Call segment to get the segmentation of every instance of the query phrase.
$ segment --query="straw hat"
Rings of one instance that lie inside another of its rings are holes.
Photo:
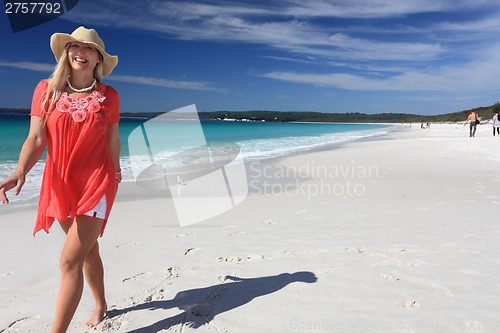
[[[80,42],[90,44],[94,46],[99,51],[103,57],[102,66],[103,64],[103,71],[102,76],[109,75],[118,62],[118,57],[109,55],[105,51],[105,46],[102,40],[94,29],[87,29],[81,25],[71,35],[64,33],[56,33],[51,36],[50,45],[55,57],[58,62],[64,51],[66,44],[72,42]]]

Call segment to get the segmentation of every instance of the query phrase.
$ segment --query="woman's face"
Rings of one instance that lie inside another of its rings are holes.
[[[94,47],[92,45],[78,42],[73,42],[69,44],[68,53],[68,58],[72,71],[78,71],[89,72],[93,76],[94,69],[100,61],[99,54],[98,50]]]

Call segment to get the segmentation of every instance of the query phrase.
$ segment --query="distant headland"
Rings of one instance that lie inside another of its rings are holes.
[[[423,115],[400,113],[389,113],[367,114],[357,112],[353,113],[330,113],[302,111],[266,111],[262,110],[244,111],[224,111],[202,112],[198,112],[200,120],[217,120],[252,121],[281,122],[327,122],[350,123],[408,123],[431,122],[461,122],[466,120],[468,115],[471,111],[475,111],[481,119],[491,119],[495,111],[500,111],[500,102],[487,107],[480,107],[472,109],[439,115]],[[153,118],[165,112],[124,112],[119,115],[125,118]],[[29,115],[30,109],[7,108],[0,108],[0,114]]]

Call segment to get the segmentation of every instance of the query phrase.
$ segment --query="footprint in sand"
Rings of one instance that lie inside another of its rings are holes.
[[[398,278],[394,276],[381,273],[380,272],[379,276],[387,280],[392,281],[399,281],[399,278]]]
[[[395,302],[395,304],[396,306],[412,310],[420,307],[420,305],[417,301],[410,299],[406,299],[408,300],[403,300]]]
[[[239,231],[232,233],[227,236],[240,236],[245,234],[247,232],[243,231]]]
[[[111,318],[105,317],[101,323],[97,326],[96,325],[95,329],[99,329],[102,332],[110,332],[115,331],[120,329],[122,322],[123,321],[118,318]],[[107,312],[110,313],[112,314],[112,310]]]
[[[345,248],[345,251],[348,252],[363,253],[367,252],[366,251],[366,249],[354,248],[348,247],[350,248]]]
[[[196,253],[200,251],[201,249],[202,248],[195,247],[193,248],[186,249],[184,255],[191,255]]]
[[[264,255],[250,255],[245,258],[250,261],[263,260],[265,259]]]
[[[220,275],[222,276],[218,276],[218,280],[222,283],[225,283],[228,279],[227,280],[227,275]]]
[[[195,233],[184,233],[186,234],[181,234],[175,236],[178,238],[189,237],[194,236],[197,234]]]
[[[272,219],[266,219],[260,222],[263,224],[267,224],[271,225],[278,224],[285,224],[286,222],[279,221]]]
[[[410,262],[406,264],[406,266],[413,269],[417,267],[421,266],[421,263],[415,262]]]
[[[124,247],[129,246],[138,245],[141,243],[137,242],[130,242],[128,243],[124,243],[116,246],[116,248]]]
[[[206,316],[210,315],[213,311],[214,307],[211,304],[207,303],[202,303],[200,304],[195,304],[191,306],[188,310],[190,312],[195,316],[200,317]]]
[[[6,329],[1,330],[0,332],[7,332],[11,331],[14,332],[18,332],[20,328],[16,326],[18,326],[18,323],[20,327],[21,326],[28,324],[37,320],[41,318],[41,316],[39,315],[32,315],[34,316],[29,316],[18,319],[13,322],[9,325],[8,325]]]
[[[169,267],[167,270],[168,274],[169,272],[169,277],[168,275],[167,280],[171,280],[175,278],[179,277],[179,273],[180,269],[179,267]]]
[[[406,250],[407,249],[397,248],[392,248],[390,249],[386,249],[385,252],[405,252]]]
[[[131,277],[126,278],[121,281],[124,282],[131,280],[138,280],[139,277],[145,275],[150,275],[148,276],[152,275],[152,273],[144,272],[137,274]]]
[[[226,257],[221,257],[217,258],[217,259],[219,263],[226,262],[235,263],[239,263],[242,259],[236,256],[230,256]]]

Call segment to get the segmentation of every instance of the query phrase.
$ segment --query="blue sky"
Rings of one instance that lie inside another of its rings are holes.
[[[5,12],[0,14],[0,32],[3,46],[0,55],[0,107],[29,107],[33,90],[38,81],[48,77],[55,63],[49,44],[50,35],[55,32],[70,33],[80,25],[95,28],[103,39],[110,54],[119,55],[119,65],[103,82],[114,86],[120,94],[122,112],[154,111],[164,112],[195,103],[199,111],[232,110],[258,110],[378,113],[383,112],[400,112],[422,114],[440,114],[491,105],[500,101],[500,2],[495,0],[345,0],[163,1],[81,0],[74,9],[57,19],[34,28],[12,34]]]

